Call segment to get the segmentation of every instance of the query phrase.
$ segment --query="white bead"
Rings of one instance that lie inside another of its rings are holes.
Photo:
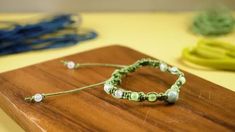
[[[41,102],[43,99],[43,95],[41,94],[35,94],[33,97],[34,101],[37,102]]]
[[[76,65],[73,61],[69,61],[67,64],[67,68],[70,69],[74,69]]]
[[[180,77],[179,80],[183,85],[186,81],[185,77]]]
[[[113,86],[109,84],[105,84],[104,87],[104,91],[109,94],[110,94],[110,90],[114,87]]]
[[[177,67],[172,67],[168,70],[173,74],[177,74],[179,71]]]
[[[118,98],[122,98],[123,94],[123,91],[121,90],[116,90],[114,94],[115,97]]]
[[[185,77],[180,77],[179,80],[183,85],[186,81]]]
[[[178,92],[174,91],[176,90],[171,90],[167,93],[168,99],[167,97],[167,102],[171,103],[175,103],[178,99],[179,97]]]
[[[159,66],[161,71],[164,72],[166,71],[168,67],[167,64],[163,63],[161,63],[160,66]]]

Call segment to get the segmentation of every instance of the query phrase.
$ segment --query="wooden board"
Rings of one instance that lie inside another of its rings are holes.
[[[141,58],[148,56],[128,48],[119,46],[110,46],[73,55],[38,64],[1,74],[0,79],[1,86],[0,91],[0,106],[9,115],[23,128],[27,131],[120,131],[159,131],[157,130],[172,131],[235,131],[235,93],[229,90],[200,78],[189,73],[185,73],[188,82],[182,87],[179,101],[174,105],[168,105],[162,102],[151,103],[145,102],[138,103],[125,100],[116,99],[106,94],[101,86],[94,89],[88,89],[76,94],[60,96],[60,97],[49,98],[42,103],[33,104],[24,102],[23,97],[38,93],[45,93],[71,89],[99,82],[109,78],[114,69],[105,67],[96,67],[82,68],[75,70],[67,70],[60,62],[60,60],[72,60],[78,62],[94,62],[124,64],[130,64]],[[143,91],[163,91],[175,81],[176,77],[167,73],[163,73],[158,70],[150,68],[142,68],[136,72],[127,76],[123,81],[122,86],[130,90]]]

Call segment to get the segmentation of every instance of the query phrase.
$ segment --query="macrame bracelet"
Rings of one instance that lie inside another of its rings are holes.
[[[107,94],[111,94],[114,97],[120,99],[127,99],[133,101],[144,101],[146,100],[150,102],[154,102],[158,100],[161,101],[165,101],[169,103],[175,103],[178,99],[181,86],[186,82],[184,75],[178,68],[169,66],[165,63],[161,61],[152,59],[142,59],[129,66],[112,64],[92,63],[85,63],[81,64],[77,63],[77,64],[72,61],[64,61],[63,63],[70,69],[75,69],[80,67],[89,66],[103,66],[114,67],[119,68],[113,72],[111,77],[105,81],[103,82],[98,83],[75,89],[71,90],[52,93],[42,94],[34,94],[36,95],[30,97],[26,97],[25,100],[32,102],[40,102],[46,97],[58,95],[67,94],[77,92],[82,90],[100,85],[104,85],[104,90]],[[143,67],[144,66],[149,66],[154,68],[158,68],[163,72],[168,72],[172,74],[176,75],[179,77],[173,85],[163,93],[151,92],[146,93],[127,90],[124,89],[119,86],[123,77],[130,73],[134,72],[139,68]]]
[[[175,67],[168,67],[166,63],[158,61],[159,60],[146,59],[142,59],[131,65],[125,67],[114,71],[110,79],[107,80],[104,85],[104,91],[109,94],[113,95],[113,97],[123,99],[127,99],[133,101],[142,101],[146,100],[150,102],[153,102],[158,100],[161,101],[166,101],[170,103],[175,103],[178,99],[180,88],[185,82],[186,81],[183,73],[180,71]],[[164,72],[167,71],[171,73],[171,74],[175,74],[179,76],[179,79],[164,93],[162,93],[150,92],[146,94],[143,92],[130,91],[120,87],[119,86],[123,77],[129,73],[135,72],[138,68],[142,67],[145,66],[149,66],[155,68],[160,68],[160,70]]]

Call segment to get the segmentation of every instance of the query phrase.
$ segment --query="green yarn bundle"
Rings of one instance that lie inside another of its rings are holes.
[[[191,29],[194,33],[199,34],[205,36],[217,36],[227,34],[231,32],[232,32],[233,29],[235,24],[235,20],[232,15],[228,10],[219,9],[215,9],[213,10],[209,10],[201,13],[195,17],[192,25]]]

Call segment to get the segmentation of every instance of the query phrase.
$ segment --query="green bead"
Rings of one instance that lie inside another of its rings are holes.
[[[155,93],[148,93],[148,101],[153,102],[157,100],[157,94]]]
[[[130,100],[135,101],[139,101],[139,97],[140,97],[138,93],[139,92],[132,92],[130,96]]]

